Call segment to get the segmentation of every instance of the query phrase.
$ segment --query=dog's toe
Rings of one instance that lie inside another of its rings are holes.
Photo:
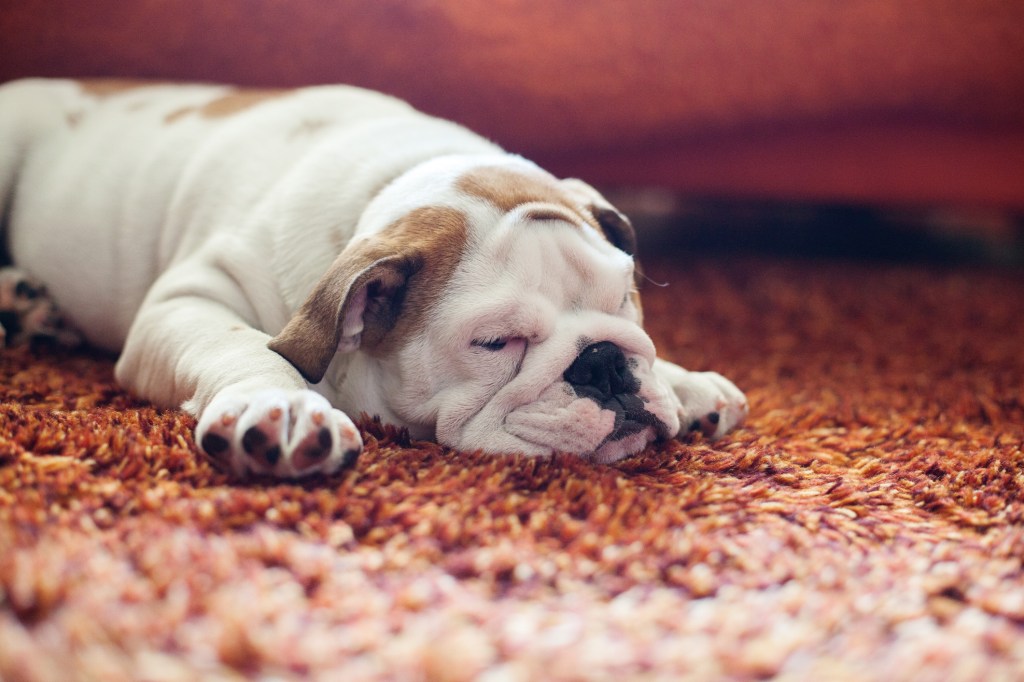
[[[362,448],[362,441],[358,431],[347,415],[333,408],[325,398],[311,391],[302,391],[294,397],[291,404],[291,414],[294,426],[289,442],[288,453],[292,475],[300,476],[315,472],[331,473],[354,462]]]
[[[196,442],[218,467],[231,469],[237,476],[245,473],[244,463],[235,456],[235,437],[239,416],[245,411],[246,405],[244,400],[227,397],[217,397],[207,408],[201,416],[196,428]]]
[[[245,458],[249,467],[256,471],[268,473],[273,473],[282,459],[283,449],[287,444],[289,409],[287,397],[278,391],[265,391],[253,397],[240,416],[234,429],[234,457]]]

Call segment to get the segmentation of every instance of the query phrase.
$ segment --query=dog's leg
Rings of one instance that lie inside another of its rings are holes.
[[[46,288],[15,267],[2,267],[0,271],[0,347],[21,345],[35,341],[51,342],[63,347],[72,348],[81,344],[81,337],[65,321],[52,298],[48,296]]]
[[[157,281],[136,317],[115,371],[119,382],[138,394],[163,405],[178,406],[197,416],[196,441],[214,460],[223,463],[239,476],[254,473],[293,479],[317,472],[331,473],[354,461],[363,445],[358,431],[347,415],[331,406],[325,398],[311,389],[291,364],[266,346],[270,337],[255,327],[259,316],[250,302],[259,292],[243,291],[236,278],[220,268],[202,264],[182,265],[168,271]]]
[[[729,380],[715,372],[692,372],[659,358],[653,368],[657,375],[673,389],[681,404],[679,411],[681,435],[689,432],[700,431],[710,438],[720,437],[743,422],[750,409],[745,395]]]

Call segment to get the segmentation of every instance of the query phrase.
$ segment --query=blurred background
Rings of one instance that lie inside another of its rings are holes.
[[[761,252],[817,256],[964,261],[1020,265],[1024,258],[1024,5],[1018,0],[772,0],[404,0],[5,0],[0,7],[0,35],[5,36],[0,81],[27,76],[117,77],[213,81],[263,87],[345,82],[391,93],[430,113],[460,122],[561,175],[581,177],[604,190],[635,220],[647,249],[677,247],[692,252]]]

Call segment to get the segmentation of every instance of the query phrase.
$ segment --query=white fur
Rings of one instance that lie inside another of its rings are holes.
[[[45,282],[73,324],[95,345],[123,352],[115,370],[121,384],[160,405],[179,406],[200,417],[196,440],[213,435],[226,441],[232,468],[289,477],[336,469],[361,443],[348,415],[366,411],[457,448],[538,455],[563,450],[611,462],[714,411],[725,412],[711,434],[720,434],[743,419],[747,405],[741,393],[721,377],[686,372],[658,359],[629,299],[633,261],[583,221],[528,220],[525,206],[506,214],[455,189],[458,178],[475,167],[500,165],[531,173],[544,172],[454,124],[427,117],[391,97],[346,86],[306,88],[221,117],[202,116],[198,110],[233,91],[220,86],[147,86],[96,97],[74,82],[31,80],[0,86],[0,184],[9,211],[8,240],[15,263]],[[441,295],[439,312],[389,357],[372,356],[357,349],[362,320],[345,318],[338,354],[323,382],[311,387],[288,361],[267,348],[341,250],[354,239],[369,239],[415,208],[444,205],[465,214],[471,232],[462,260]],[[641,384],[640,393],[662,425],[621,441],[605,443],[611,413],[575,396],[561,378],[585,339],[613,341],[622,348]],[[243,439],[258,424],[281,446],[280,461],[261,462],[246,454]],[[303,467],[295,458],[322,430],[331,433],[331,453],[323,463]],[[471,343],[488,335],[519,338],[500,353],[485,352]]]

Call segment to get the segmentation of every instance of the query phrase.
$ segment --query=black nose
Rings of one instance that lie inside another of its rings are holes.
[[[608,341],[602,341],[586,347],[563,374],[563,378],[571,385],[579,396],[591,398],[601,404],[610,398],[626,393],[633,393],[639,388],[638,383],[629,370],[625,356],[619,347]]]

